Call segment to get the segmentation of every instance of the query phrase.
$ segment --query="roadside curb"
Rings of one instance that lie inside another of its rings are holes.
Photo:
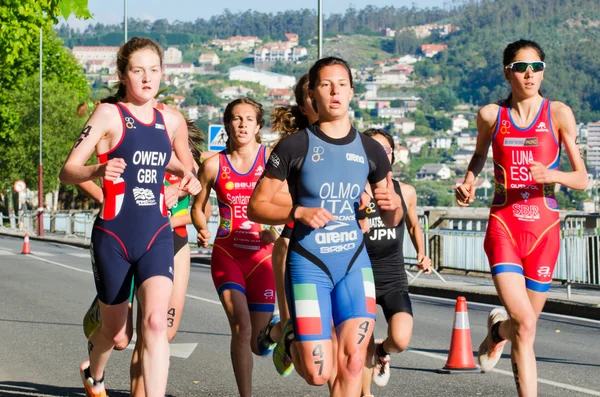
[[[75,246],[81,248],[90,248],[90,242],[86,242],[81,239],[77,237],[73,237],[73,239],[69,239],[68,237],[41,237],[29,235],[30,240],[39,241],[52,242],[66,245]],[[14,232],[0,231],[0,235],[5,236],[18,238],[22,238],[25,236],[25,232],[20,232],[16,233]]]
[[[455,299],[459,296],[464,296],[468,302],[475,302],[500,306],[501,302],[497,295],[469,291],[461,288],[443,288],[414,285],[409,285],[409,292],[416,294],[451,299]],[[600,320],[600,305],[587,304],[563,300],[549,298],[546,302],[543,311],[547,313],[566,315],[596,320]]]
[[[501,302],[496,294],[492,294],[470,291],[462,287],[457,287],[453,288],[449,285],[446,287],[435,287],[420,285],[417,283],[409,285],[409,292],[414,294],[451,299],[455,299],[459,296],[464,296],[468,302],[474,302],[501,306]],[[600,305],[588,304],[565,300],[549,298],[544,307],[543,312],[578,317],[596,320],[600,320]],[[82,241],[72,240],[62,237],[44,237],[30,236],[30,240],[52,242],[84,248],[89,248],[90,243]],[[192,252],[191,262],[210,265],[210,249],[199,249]],[[0,231],[0,235],[18,238],[23,238],[25,233],[16,233]]]

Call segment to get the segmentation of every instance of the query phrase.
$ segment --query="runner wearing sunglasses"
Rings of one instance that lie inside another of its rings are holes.
[[[456,191],[457,204],[467,206],[474,201],[475,193],[474,181],[484,166],[490,144],[493,149],[495,189],[484,246],[490,265],[495,286],[504,307],[492,310],[488,318],[488,335],[479,347],[479,362],[483,371],[490,371],[500,359],[506,341],[511,341],[511,360],[518,396],[537,396],[537,378],[536,359],[533,351],[537,320],[545,304],[560,246],[559,211],[554,194],[555,183],[574,189],[583,190],[587,184],[587,173],[576,143],[576,124],[571,108],[560,102],[552,102],[542,97],[539,89],[544,77],[544,52],[536,42],[520,40],[508,45],[504,51],[504,74],[512,89],[510,96],[500,104],[490,104],[480,108],[477,119],[478,135],[476,149],[468,168],[464,183]],[[557,170],[562,143],[567,151],[573,171],[565,172]]]

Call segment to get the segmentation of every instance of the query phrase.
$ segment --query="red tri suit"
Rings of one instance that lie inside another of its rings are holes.
[[[266,162],[266,147],[260,145],[254,164],[246,174],[240,174],[234,169],[224,151],[219,154],[219,168],[214,188],[218,201],[220,216],[220,223],[214,242],[211,261],[211,272],[215,286],[219,295],[226,289],[237,289],[246,295],[250,311],[273,312],[275,300],[275,286],[271,258],[273,245],[261,242],[260,233],[263,229],[262,225],[249,220],[247,216],[247,205],[258,180],[263,173]]]
[[[559,210],[554,194],[555,184],[536,184],[529,171],[530,161],[542,162],[548,169],[558,169],[561,147],[560,136],[554,131],[550,112],[551,102],[544,98],[534,122],[528,128],[518,128],[512,120],[509,106],[500,107],[492,142],[494,166],[495,191],[484,246],[491,268],[492,275],[507,272],[524,274],[527,288],[539,292],[548,292],[560,248]]]

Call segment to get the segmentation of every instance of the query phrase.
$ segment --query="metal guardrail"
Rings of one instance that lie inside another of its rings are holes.
[[[571,298],[571,286],[589,286],[600,287],[600,214],[580,215],[565,218],[564,227],[561,234],[561,248],[553,276],[553,280],[562,282],[567,285],[567,297]],[[473,271],[489,273],[489,263],[483,247],[485,231],[449,230],[429,230],[426,234],[430,244],[430,254],[434,268],[439,270],[444,268],[468,271]]]
[[[600,214],[588,214],[586,215],[570,215],[564,218],[561,236],[561,248],[553,277],[554,281],[561,281],[567,285],[567,297],[571,297],[571,287],[584,286],[600,287]],[[484,230],[430,229],[428,215],[419,215],[418,219],[424,234],[425,253],[431,257],[435,274],[444,282],[438,271],[444,268],[489,273],[489,264],[483,248]],[[43,213],[46,232],[62,234],[68,237],[82,238],[87,242],[90,238],[96,213],[91,211],[58,211],[51,213]],[[0,214],[0,229],[27,232],[35,236],[35,223],[37,214],[34,210],[15,214],[12,220]],[[403,250],[407,267],[417,265],[417,253],[413,246],[409,233],[404,232]],[[212,215],[207,223],[214,242],[219,220],[216,197],[211,197]],[[191,244],[196,244],[196,231],[192,225],[188,225],[188,239]],[[463,223],[459,225],[466,228],[479,229],[483,223],[474,222],[468,225]],[[421,271],[415,276],[408,273],[412,283],[421,275]],[[448,218],[453,227],[458,226],[456,218]],[[14,224],[13,228],[4,224]]]

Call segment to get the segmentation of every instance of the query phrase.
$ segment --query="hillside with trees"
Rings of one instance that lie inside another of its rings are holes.
[[[547,53],[548,70],[545,74],[544,94],[550,98],[563,101],[572,107],[579,122],[600,120],[600,78],[597,66],[600,62],[600,56],[595,50],[600,43],[600,3],[595,0],[547,0],[542,3],[517,0],[481,0],[477,1],[452,1],[447,9],[424,9],[369,6],[361,10],[349,8],[342,14],[330,14],[323,20],[326,37],[363,35],[372,37],[372,48],[378,53],[366,53],[361,49],[350,55],[354,67],[364,66],[371,62],[409,53],[419,55],[421,43],[439,43],[448,45],[448,51],[441,52],[432,59],[427,58],[415,65],[415,77],[424,88],[435,84],[450,100],[478,106],[507,97],[507,89],[502,72],[502,50],[509,42],[523,38],[538,41]],[[316,51],[312,42],[317,33],[317,17],[314,10],[305,9],[271,14],[250,11],[235,13],[226,10],[223,14],[206,19],[170,23],[166,20],[149,21],[130,19],[128,25],[130,35],[144,35],[158,40],[163,46],[178,45],[205,44],[215,38],[225,38],[235,35],[257,36],[266,41],[280,39],[287,32],[297,33],[302,44],[312,48],[313,58]],[[99,23],[88,27],[84,32],[73,31],[64,24],[56,30],[67,46],[80,45],[119,45],[122,40],[122,25],[105,25]],[[459,31],[443,38],[435,34],[423,39],[417,38],[413,32],[400,30],[405,27],[420,25],[427,23],[450,23],[459,27]],[[397,29],[397,35],[392,38],[381,37],[384,28]],[[326,40],[324,52],[328,51]]]

